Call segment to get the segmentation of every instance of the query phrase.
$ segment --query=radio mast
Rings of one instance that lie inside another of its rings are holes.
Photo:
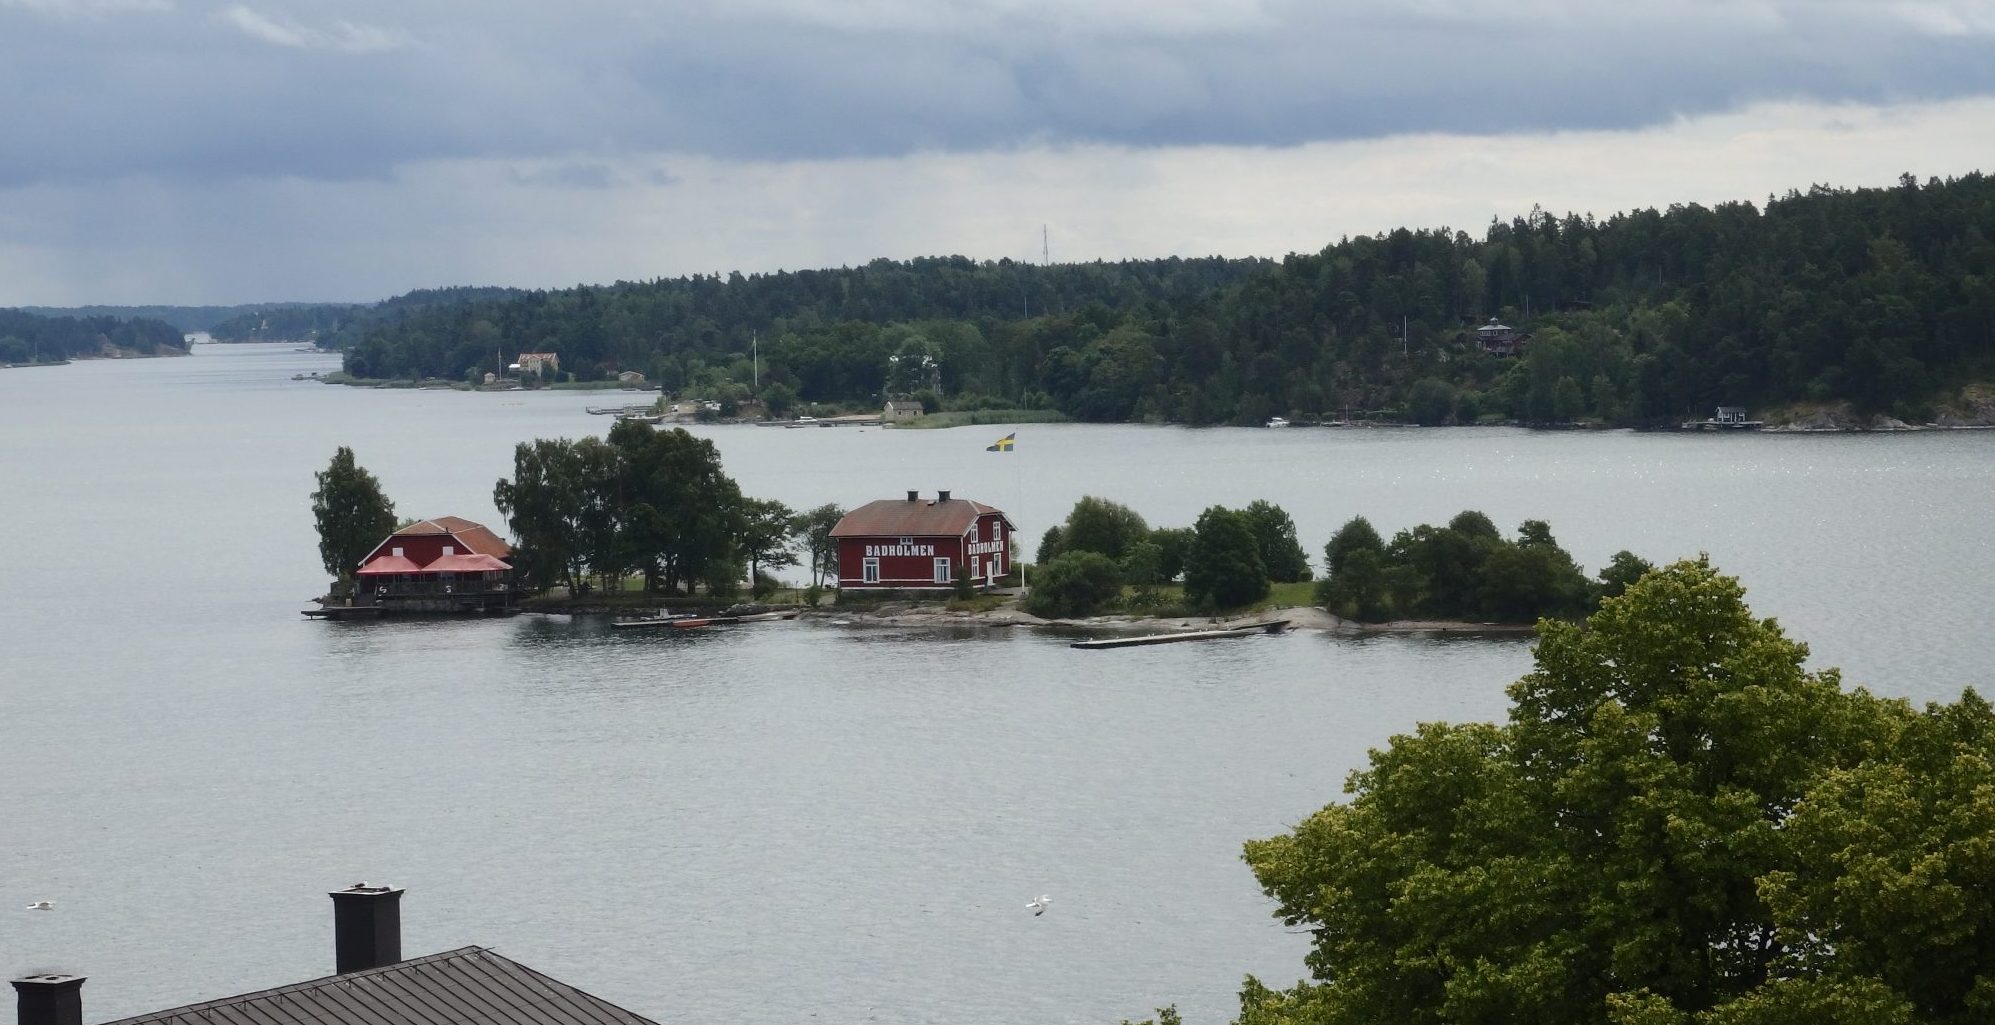
[[[1049,237],[1046,225],[1042,223],[1042,264],[1050,266],[1050,252]]]

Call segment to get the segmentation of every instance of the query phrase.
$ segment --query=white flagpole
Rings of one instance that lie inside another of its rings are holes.
[[[1019,523],[1024,520],[1024,493],[1021,457],[1015,461],[1015,485],[1018,496]],[[1026,581],[1025,560],[1021,558],[1018,565],[1021,594],[1021,599],[1029,597],[1029,586]],[[1016,440],[1014,435],[1012,452],[1006,454],[1017,456]],[[1022,539],[1018,544],[1018,550],[1022,554],[1024,550]],[[1013,535],[1017,534],[1016,526]]]

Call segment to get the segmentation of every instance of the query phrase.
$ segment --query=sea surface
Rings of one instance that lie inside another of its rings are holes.
[[[518,441],[605,432],[584,407],[644,400],[619,392],[476,393],[345,389],[292,378],[336,363],[285,345],[197,345],[191,358],[93,362],[0,375],[0,972],[62,969],[86,975],[85,1020],[97,1021],[329,974],[333,958],[328,891],[360,880],[404,886],[405,954],[481,944],[661,1022],[1114,1022],[1174,1002],[1194,1023],[1229,1020],[1243,975],[1286,986],[1302,975],[1307,937],[1278,923],[1239,856],[1241,841],[1282,831],[1333,799],[1370,749],[1424,721],[1500,718],[1506,685],[1529,669],[1529,641],[1436,636],[1341,638],[1310,634],[1100,653],[1026,631],[906,630],[805,621],[682,636],[623,637],[592,617],[356,624],[305,622],[298,611],[323,588],[307,494],[337,445],[351,445],[407,517],[459,514],[500,526],[491,497]],[[946,489],[1004,507],[1033,539],[1084,493],[1128,503],[1155,524],[1189,524],[1203,507],[1268,498],[1289,510],[1312,554],[1353,514],[1389,533],[1476,507],[1507,529],[1537,517],[1590,569],[1624,547],[1658,562],[1705,552],[1847,683],[1924,702],[1995,684],[1995,432],[1812,436],[1537,433],[1513,429],[1277,430],[1028,424],[1008,456],[983,451],[1006,427],[925,431],[703,427],[746,492],[803,507]],[[1055,902],[1038,918],[1025,905],[1043,892]]]

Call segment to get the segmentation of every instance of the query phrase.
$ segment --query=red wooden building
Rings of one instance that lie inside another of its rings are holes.
[[[500,611],[511,609],[514,594],[509,545],[491,530],[465,518],[450,516],[417,522],[397,530],[364,558],[355,574],[354,605],[409,612]]]
[[[934,499],[922,499],[917,491],[909,491],[905,500],[876,500],[845,515],[831,532],[838,551],[838,585],[845,589],[945,589],[953,586],[958,570],[966,567],[976,586],[992,587],[1011,570],[1010,545],[1014,527],[999,509],[973,501],[951,497],[950,491],[939,491]]]

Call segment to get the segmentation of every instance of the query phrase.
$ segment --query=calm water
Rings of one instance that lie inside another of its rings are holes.
[[[459,514],[497,523],[490,496],[517,440],[603,431],[583,406],[623,400],[618,393],[479,394],[357,391],[288,380],[331,361],[282,346],[202,347],[195,357],[0,373],[0,958],[0,971],[61,967],[84,974],[91,1021],[322,975],[332,968],[328,889],[361,879],[405,885],[405,952],[481,943],[660,1021],[1111,1022],[1175,1000],[1193,1021],[1225,1021],[1243,973],[1284,984],[1301,974],[1306,939],[1280,927],[1238,857],[1240,841],[1277,832],[1332,798],[1368,748],[1422,720],[1496,717],[1530,653],[1522,641],[1290,637],[1090,654],[1029,633],[864,630],[800,623],[705,636],[623,638],[591,618],[346,626],[302,621],[296,611],[322,587],[306,495],[336,445],[351,444],[407,515]],[[1479,507],[1506,528],[1539,517],[1591,568],[1623,546],[1656,560],[1706,551],[1826,664],[1879,691],[1936,700],[1995,679],[1986,631],[1994,570],[1995,432],[1830,437],[1541,434],[1502,429],[1348,432],[1025,426],[1014,456],[981,451],[1003,428],[941,431],[706,429],[746,491],[801,507],[945,488],[1007,507],[1033,538],[1083,493],[1123,500],[1159,524],[1187,524],[1206,504],[1268,498],[1288,508],[1312,551],[1358,512],[1386,531]],[[1044,891],[1056,904],[1036,920],[1023,904]],[[12,910],[39,898],[58,902],[53,915]]]

